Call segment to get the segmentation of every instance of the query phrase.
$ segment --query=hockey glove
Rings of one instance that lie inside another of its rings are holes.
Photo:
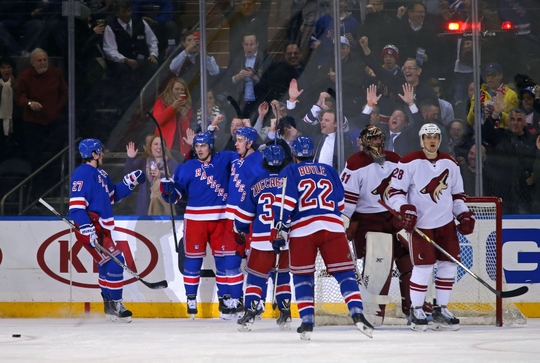
[[[413,205],[409,204],[405,204],[401,206],[400,211],[402,229],[403,227],[407,232],[411,233],[413,232],[417,222],[418,216],[417,217],[416,207]]]
[[[458,231],[463,235],[467,235],[472,233],[474,231],[475,223],[474,213],[469,211],[470,212],[465,212],[460,214],[457,218],[460,223],[457,227]]]
[[[85,240],[87,239],[86,243],[91,245],[94,249],[97,242],[98,244],[98,238],[96,232],[95,226],[91,225],[85,225],[85,227],[81,228],[80,228],[79,232],[83,235]]]
[[[272,228],[271,233],[271,238],[272,246],[274,250],[275,253],[278,254],[281,252],[281,247],[284,247],[286,244],[286,236],[285,232],[281,231],[276,228]]]
[[[126,186],[132,191],[133,191],[138,184],[142,184],[144,183],[146,179],[146,175],[140,170],[136,170],[136,171],[129,173],[125,175],[123,181]]]
[[[246,240],[246,238],[245,233],[241,232],[234,232],[234,237],[237,244],[241,246],[245,244]]]
[[[160,190],[162,194],[162,198],[167,202],[169,202],[169,199],[175,205],[180,197],[180,194],[178,190],[176,190],[174,180],[171,178],[162,178],[161,181],[160,186]]]

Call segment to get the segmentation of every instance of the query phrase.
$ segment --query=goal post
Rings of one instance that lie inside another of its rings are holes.
[[[481,278],[499,291],[507,289],[504,276],[502,262],[502,203],[500,199],[495,197],[467,197],[466,203],[471,211],[475,214],[476,224],[472,234],[465,236],[458,233],[462,263]],[[494,325],[498,326],[514,324],[526,324],[526,319],[511,299],[502,299],[491,292],[462,268],[458,266],[451,298],[448,307],[461,321],[462,325]],[[336,325],[347,324],[350,320],[346,306],[341,297],[339,286],[333,277],[327,274],[322,259],[318,255],[316,264],[315,281],[315,303],[316,325]],[[406,324],[405,317],[401,311],[401,298],[399,288],[399,275],[394,265],[392,280],[389,295],[392,303],[386,305],[385,324]],[[434,296],[434,283],[432,279],[426,300],[431,303]],[[356,261],[362,272],[363,260]]]

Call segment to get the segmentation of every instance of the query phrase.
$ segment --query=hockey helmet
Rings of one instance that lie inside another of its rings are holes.
[[[88,138],[83,140],[79,143],[78,150],[81,155],[82,159],[92,158],[92,153],[95,152],[99,155],[100,155],[103,147],[103,145],[100,140],[92,138]]]
[[[257,131],[254,128],[245,126],[237,130],[236,135],[237,136],[242,136],[246,138],[246,143],[250,141],[254,143],[257,141],[258,135]]]
[[[381,129],[377,127],[372,125],[368,125],[361,130],[360,137],[361,141],[365,151],[369,153],[373,154],[374,157],[379,157],[384,154],[383,150],[384,148],[384,144],[386,136]],[[379,137],[380,137],[381,141],[379,146],[375,146],[373,143],[373,139]]]
[[[436,124],[432,123],[427,123],[422,126],[419,132],[420,142],[422,148],[424,148],[423,137],[424,135],[437,134],[439,135],[439,138],[442,138],[442,133],[440,129]],[[440,142],[439,140],[439,144],[440,146]]]
[[[283,163],[285,156],[285,154],[283,148],[279,145],[268,145],[263,151],[263,156],[269,166],[279,166]]]
[[[292,144],[292,150],[294,155],[298,157],[309,157],[313,156],[315,148],[313,142],[311,138],[307,136],[300,136],[294,140]]]
[[[214,145],[214,139],[211,133],[207,131],[205,132],[200,132],[196,135],[195,136],[193,140],[193,147],[194,149],[197,144],[208,144],[208,145],[211,151],[212,150]]]

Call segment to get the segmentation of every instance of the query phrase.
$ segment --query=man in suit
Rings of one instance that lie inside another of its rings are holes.
[[[331,166],[335,169],[338,168],[338,152],[336,112],[332,109],[323,110],[322,112],[320,120],[321,133],[321,137],[319,138],[314,159],[315,162],[323,163]],[[351,142],[343,142],[345,159],[354,153]],[[344,132],[344,140],[346,140],[346,135]]]
[[[231,80],[231,89],[230,94],[239,105],[241,113],[238,117],[251,119],[257,116],[258,105],[263,101],[262,89],[259,85],[262,77],[272,63],[272,59],[258,49],[259,43],[257,39],[257,35],[253,33],[247,33],[243,38],[242,44],[244,52],[235,58],[230,65],[228,74]]]

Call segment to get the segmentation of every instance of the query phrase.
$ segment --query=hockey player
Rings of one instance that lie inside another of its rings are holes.
[[[192,159],[178,166],[174,173],[173,179],[162,179],[160,186],[164,200],[176,203],[183,197],[190,196],[184,216],[184,246],[186,258],[184,264],[184,283],[187,299],[187,311],[193,319],[197,313],[197,295],[203,259],[206,255],[206,245],[210,243],[216,266],[216,284],[218,288],[218,297],[229,301],[228,291],[229,291],[226,273],[226,257],[236,253],[236,243],[232,235],[226,232],[226,222],[225,215],[230,165],[235,153],[228,151],[213,153],[214,140],[210,132],[201,132],[194,137],[193,146],[197,159]],[[222,318],[229,319],[230,311],[222,311]]]
[[[345,207],[343,214],[350,218],[350,224],[346,231],[348,240],[354,241],[358,260],[364,257],[364,276],[369,276],[369,284],[366,288],[369,293],[375,295],[388,295],[394,260],[400,273],[400,288],[402,300],[402,312],[409,317],[410,309],[409,284],[412,266],[408,250],[398,240],[396,234],[399,229],[395,227],[395,217],[380,204],[377,200],[385,200],[389,192],[393,172],[401,158],[397,153],[384,149],[385,135],[378,127],[370,125],[361,130],[360,137],[363,150],[353,155],[349,158],[341,175],[341,179],[345,192]],[[374,325],[382,325],[385,314],[385,304],[380,304],[374,320]],[[384,257],[376,264],[372,259],[377,257]],[[369,232],[383,232],[375,234],[365,234]],[[369,255],[365,256],[368,249]]]
[[[246,286],[244,315],[237,321],[240,331],[249,331],[260,311],[259,304],[267,287],[266,281],[269,273],[276,267],[276,256],[270,238],[272,226],[272,206],[276,195],[281,191],[282,181],[277,174],[284,166],[285,153],[282,147],[278,145],[269,145],[263,151],[263,165],[265,170],[262,174],[258,175],[249,183],[250,187],[246,196],[237,209],[235,217],[235,232],[246,235],[251,232],[250,247],[246,269],[248,273]],[[275,251],[280,254],[278,271],[277,275],[276,299],[280,313],[277,323],[281,330],[290,330],[291,315],[290,310],[291,292],[290,288],[289,255],[287,247],[282,250]]]
[[[455,215],[460,223],[456,228],[464,236],[473,232],[475,223],[474,215],[466,206],[462,179],[458,165],[452,157],[438,150],[441,142],[441,131],[437,125],[429,123],[422,126],[419,133],[422,150],[410,153],[402,158],[393,174],[392,185],[389,193],[388,204],[401,215],[401,226],[408,232],[412,234],[410,238],[410,254],[414,265],[410,282],[410,291],[412,310],[410,315],[411,321],[411,330],[424,332],[427,328],[427,319],[422,307],[427,291],[434,264],[438,265],[435,279],[436,299],[437,305],[433,307],[433,329],[459,330],[459,321],[447,308],[458,266],[416,233],[412,233],[416,226],[456,259],[460,259],[460,248],[454,220]]]
[[[274,249],[285,245],[285,239],[281,235],[288,229],[282,224],[290,219],[289,244],[290,250],[290,269],[293,275],[296,299],[302,323],[297,330],[302,340],[309,340],[314,326],[314,277],[316,256],[319,249],[326,266],[326,271],[335,277],[339,284],[342,295],[347,305],[354,323],[362,333],[371,338],[373,328],[363,315],[363,307],[358,285],[354,273],[355,268],[347,241],[341,216],[344,205],[344,191],[337,172],[327,165],[313,162],[314,150],[313,142],[310,137],[300,136],[292,144],[293,157],[297,162],[289,165],[280,172],[280,177],[287,178],[285,196],[280,193],[274,202],[273,209],[275,227],[272,231]],[[284,197],[284,209],[280,208]]]
[[[262,165],[262,154],[254,148],[258,135],[256,130],[251,127],[243,127],[237,130],[235,146],[238,154],[236,159],[232,162],[229,180],[227,204],[226,212],[227,224],[225,232],[229,238],[234,238],[234,219],[239,205],[247,196],[250,185],[248,184],[255,176],[263,174],[265,171]],[[242,259],[245,254],[245,242],[238,240],[237,252],[226,256],[226,272],[231,298],[228,302],[228,306],[230,310],[240,314],[245,310],[242,302],[244,277],[240,268]]]
[[[129,195],[138,184],[145,182],[145,173],[139,170],[127,174],[120,183],[113,184],[108,175],[101,167],[104,154],[102,143],[96,139],[84,139],[79,144],[78,150],[82,158],[82,164],[74,172],[71,179],[71,193],[69,207],[70,215],[80,230],[76,234],[77,238],[92,255],[98,266],[99,284],[104,302],[104,309],[107,320],[115,322],[132,322],[132,312],[126,309],[122,302],[123,284],[123,268],[109,257],[95,248],[96,244],[100,244],[124,264],[124,257],[111,236],[115,226],[112,208],[112,204]]]

